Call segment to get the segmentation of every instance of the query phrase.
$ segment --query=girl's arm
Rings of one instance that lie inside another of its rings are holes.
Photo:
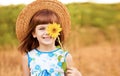
[[[22,72],[23,75],[21,76],[30,76],[30,71],[28,65],[28,56],[27,55],[23,55],[22,58],[22,68],[23,74]]]
[[[67,69],[66,74],[68,76],[82,76],[80,72],[74,67],[74,63],[73,62],[72,57],[69,53],[66,58],[67,65]]]

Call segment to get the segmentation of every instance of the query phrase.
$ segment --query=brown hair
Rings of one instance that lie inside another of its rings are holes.
[[[21,42],[19,48],[19,49],[22,53],[26,53],[31,50],[38,47],[39,45],[38,40],[35,38],[33,38],[32,33],[37,25],[42,24],[46,24],[55,22],[56,23],[61,24],[61,23],[58,16],[57,15],[57,14],[52,11],[47,9],[42,9],[44,10],[41,10],[35,13],[31,19],[29,25],[26,36],[25,37]],[[59,35],[61,43],[63,44],[64,39],[64,35],[63,32],[64,31],[60,32],[60,37]],[[56,46],[60,45],[58,41],[56,39],[55,44]]]

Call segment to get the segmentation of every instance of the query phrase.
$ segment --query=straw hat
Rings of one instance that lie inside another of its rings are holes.
[[[28,28],[29,24],[30,21],[33,15],[38,11],[44,9],[48,9],[54,12],[60,17],[60,21],[62,25],[64,36],[65,34],[65,39],[67,38],[69,31],[71,23],[69,14],[66,8],[62,3],[57,0],[39,0],[35,1],[25,7],[20,13],[17,19],[16,24],[16,32],[18,40],[20,41],[26,36],[26,32]]]

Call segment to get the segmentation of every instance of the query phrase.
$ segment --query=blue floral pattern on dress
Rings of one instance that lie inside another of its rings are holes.
[[[49,72],[47,70],[43,70],[41,73],[40,72],[38,76],[51,76]]]
[[[36,65],[35,68],[36,70],[40,70],[40,66],[38,65]]]
[[[28,53],[28,62],[31,74],[30,76],[65,76],[64,73],[66,68],[66,64],[65,64],[66,62],[65,57],[66,59],[66,54],[68,54],[68,52],[61,50],[63,49],[58,48],[57,49],[49,52],[43,52],[39,50],[35,49],[34,49],[29,52]]]
[[[51,57],[55,55],[53,53],[49,53],[49,54],[47,55]]]
[[[50,70],[50,73],[53,73],[54,71],[54,69],[52,67]]]
[[[57,65],[61,67],[62,66],[62,62],[58,62],[58,64]]]

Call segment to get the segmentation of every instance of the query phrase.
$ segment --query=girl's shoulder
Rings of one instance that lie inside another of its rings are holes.
[[[33,49],[28,52],[29,53],[35,53],[35,49]]]
[[[30,56],[35,56],[36,54],[36,53],[35,49],[33,49],[28,52],[27,53],[28,58]]]

